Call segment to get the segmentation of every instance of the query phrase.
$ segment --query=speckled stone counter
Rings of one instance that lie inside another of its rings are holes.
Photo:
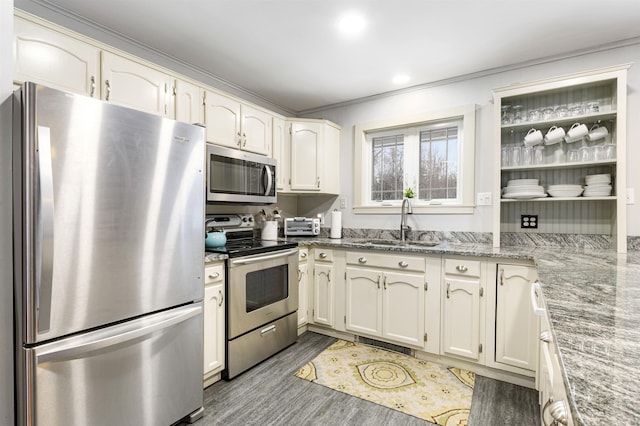
[[[558,346],[565,383],[574,420],[579,425],[640,425],[640,294],[640,252],[636,251],[621,255],[609,250],[585,249],[514,247],[495,248],[482,244],[453,244],[445,242],[434,247],[408,246],[381,246],[366,244],[359,240],[304,239],[298,238],[300,244],[325,246],[347,249],[369,249],[430,254],[463,255],[533,260],[537,267],[549,316]]]

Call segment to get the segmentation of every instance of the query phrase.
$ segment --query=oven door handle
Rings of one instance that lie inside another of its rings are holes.
[[[232,260],[230,261],[231,265],[243,265],[260,262],[262,261],[276,259],[289,256],[298,253],[298,249],[296,248],[282,252],[278,252],[274,254],[259,255],[253,256],[249,256]]]

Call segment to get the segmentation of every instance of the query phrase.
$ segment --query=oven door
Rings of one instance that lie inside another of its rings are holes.
[[[296,248],[234,258],[228,260],[228,339],[230,340],[298,310],[298,287],[297,282],[298,260],[298,248]]]

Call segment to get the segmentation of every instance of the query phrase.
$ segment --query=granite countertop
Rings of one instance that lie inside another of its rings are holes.
[[[640,423],[640,407],[637,393],[640,388],[640,311],[640,252],[634,251],[627,254],[618,254],[611,250],[534,247],[503,247],[498,249],[482,244],[453,244],[445,242],[434,247],[410,246],[380,246],[363,243],[361,239],[346,239],[334,240],[326,238],[306,239],[291,239],[302,244],[354,249],[370,249],[431,254],[465,255],[532,260],[536,264],[548,313],[554,332],[574,422],[578,425],[634,425]]]

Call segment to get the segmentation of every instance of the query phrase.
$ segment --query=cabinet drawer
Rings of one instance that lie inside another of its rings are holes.
[[[208,265],[205,268],[204,284],[205,286],[215,284],[224,283],[224,263]]]
[[[445,259],[445,274],[466,276],[473,277],[480,277],[480,269],[481,261],[474,261],[463,259]]]
[[[347,264],[380,268],[385,268],[406,271],[417,271],[421,272],[425,271],[425,259],[421,257],[415,257],[403,255],[391,255],[374,252],[346,252],[346,260]]]
[[[306,262],[308,258],[308,248],[299,247],[299,262]]]
[[[333,252],[332,250],[324,249],[314,249],[314,259],[317,261],[324,261],[329,262],[333,261]]]

